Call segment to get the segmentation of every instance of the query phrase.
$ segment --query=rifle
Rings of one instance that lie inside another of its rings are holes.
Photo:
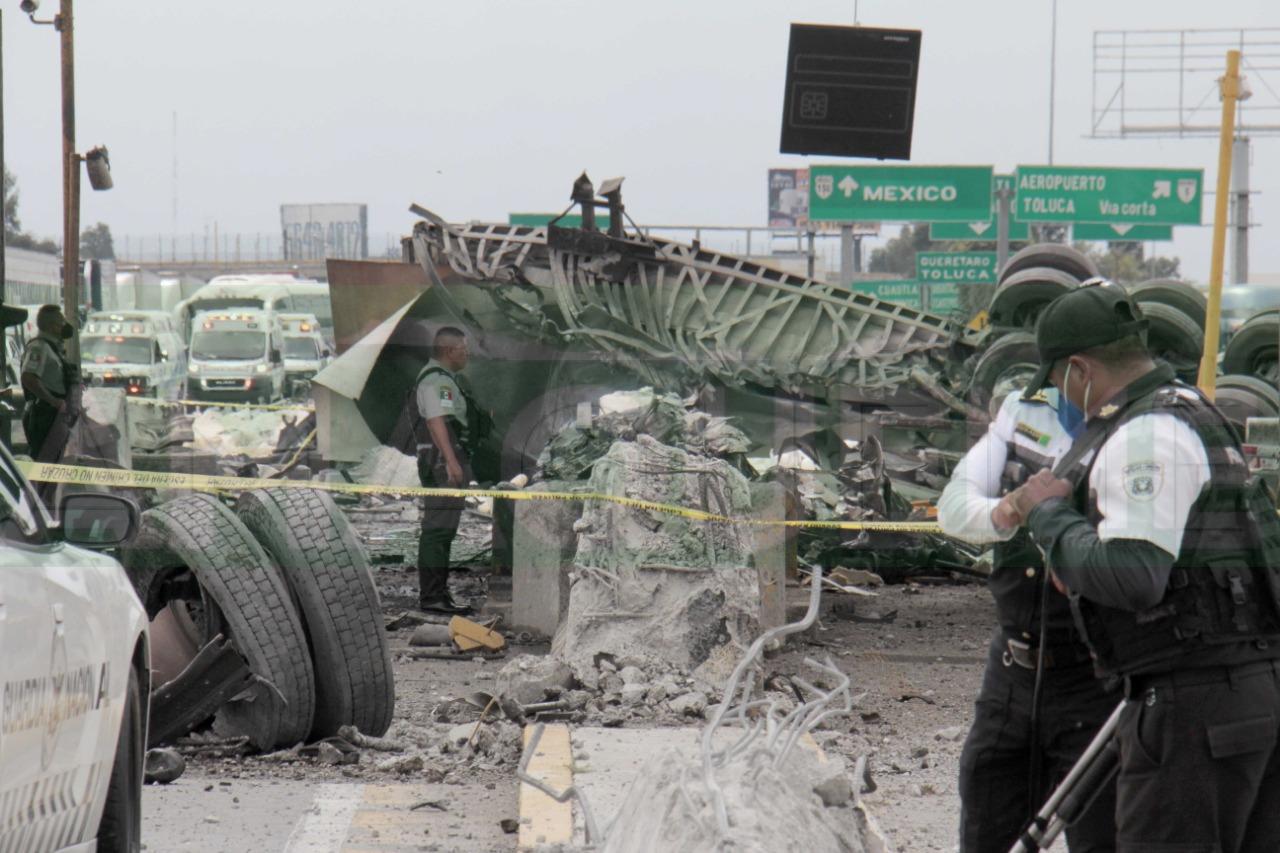
[[[1067,826],[1075,822],[1092,803],[1098,794],[1111,780],[1119,769],[1119,749],[1115,734],[1126,701],[1121,701],[1098,732],[1066,777],[1053,792],[1018,840],[1010,849],[1010,853],[1032,853],[1048,849]]]

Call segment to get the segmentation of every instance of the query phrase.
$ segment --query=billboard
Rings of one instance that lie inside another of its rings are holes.
[[[367,204],[328,203],[324,204],[281,204],[281,221],[284,256],[286,260],[321,260],[329,258],[352,260],[368,259]]]
[[[768,223],[771,228],[795,228],[805,231],[809,224],[809,168],[774,168],[768,170]],[[864,236],[875,236],[879,234],[879,222],[853,222],[854,234]],[[816,231],[838,231],[841,223],[822,222],[817,224]]]

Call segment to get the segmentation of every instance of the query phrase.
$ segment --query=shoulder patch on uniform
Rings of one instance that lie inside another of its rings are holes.
[[[442,408],[453,408],[454,404],[454,396],[451,388],[442,386],[439,390],[439,399]]]
[[[1125,494],[1135,501],[1149,501],[1154,499],[1159,493],[1163,485],[1164,467],[1162,463],[1154,462],[1146,462],[1125,466],[1122,470]]]
[[[1041,446],[1048,446],[1051,440],[1049,435],[1036,429],[1025,422],[1018,422],[1015,426],[1015,433],[1020,434],[1030,439]]]

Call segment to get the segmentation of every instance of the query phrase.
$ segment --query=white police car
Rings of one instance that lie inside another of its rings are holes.
[[[142,785],[150,685],[147,617],[120,562],[87,549],[109,547],[126,541],[138,525],[138,511],[129,501],[108,495],[72,494],[63,498],[55,524],[7,451],[0,447],[0,851],[128,851],[140,849]]]

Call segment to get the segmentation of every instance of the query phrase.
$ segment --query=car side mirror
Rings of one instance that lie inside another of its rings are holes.
[[[68,543],[92,549],[102,549],[114,547],[130,540],[138,529],[140,518],[138,507],[131,500],[114,495],[91,493],[67,494],[60,503],[58,515],[61,527],[61,538]]]

